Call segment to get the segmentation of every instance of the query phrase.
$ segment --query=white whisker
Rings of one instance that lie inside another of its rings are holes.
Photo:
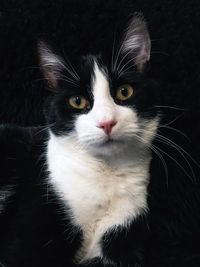
[[[178,151],[183,158],[185,160],[191,171],[193,178],[196,179],[194,172],[194,171],[191,165],[186,157],[186,156],[191,159],[193,163],[200,169],[200,166],[194,159],[191,155],[176,143],[174,142],[170,139],[162,135],[158,134],[155,135],[155,140],[157,140],[163,143],[172,147]],[[152,131],[145,130],[146,132],[153,133]]]
[[[127,70],[128,70],[137,64],[134,64],[134,60],[138,57],[133,57],[135,58],[132,58],[125,63],[127,64],[124,64],[122,68],[121,68],[119,72],[119,76],[123,75],[121,74],[127,72]],[[132,61],[132,63],[129,67],[125,68],[125,67],[131,63]]]
[[[142,143],[151,149],[157,156],[161,161],[163,165],[165,173],[167,186],[168,188],[168,168],[166,163],[163,157],[157,149],[158,149],[155,145],[151,144],[147,144],[143,138],[137,135],[135,135],[138,139],[138,140],[142,141]]]
[[[56,122],[40,127],[42,129],[39,129],[36,133],[36,135],[41,133],[47,131],[48,129],[56,124]]]
[[[157,137],[158,135],[161,139],[162,138],[170,143],[174,146],[178,148],[177,151],[179,149],[180,150],[188,156],[200,169],[200,165],[193,159],[191,155],[176,143],[174,142],[170,139],[161,135],[157,134]]]
[[[176,117],[171,121],[163,125],[164,126],[168,126],[172,124],[176,121],[181,117],[184,115],[182,114],[181,114]]]
[[[116,56],[115,57],[114,66],[113,71],[117,70],[116,69],[117,64],[119,59],[120,54],[123,48],[123,44],[122,42],[119,48]]]
[[[64,68],[75,80],[75,81],[79,80],[79,76],[78,78],[77,74],[74,73],[74,68],[73,71],[71,70],[70,69],[65,63]],[[69,64],[69,63],[68,62],[68,64]]]
[[[59,76],[59,80],[61,80],[73,85],[73,86],[77,87],[78,85],[76,82],[71,80],[67,78],[60,78]],[[64,75],[63,77],[65,77]]]
[[[71,75],[75,80],[80,80],[80,78],[78,74],[75,69],[66,55],[64,51],[63,50],[65,60],[71,69],[71,71],[65,64],[66,69]]]
[[[114,61],[113,63],[114,59],[115,49],[116,37],[116,33],[114,33],[114,37],[113,41],[112,52],[111,65],[112,71],[114,71]]]
[[[172,130],[180,134],[186,138],[190,143],[191,141],[187,135],[181,131],[173,127],[162,125],[161,125],[157,128],[164,128]]]
[[[127,56],[131,53],[131,51],[127,51],[120,61],[117,67],[116,72],[120,72],[119,73],[121,72],[120,67],[123,62]]]
[[[171,106],[158,105],[154,105],[154,107],[161,108],[165,108],[177,110],[184,111],[188,110],[187,109],[179,108]]]
[[[177,160],[176,160],[166,152],[161,149],[157,147],[157,149],[163,153],[177,164],[181,169],[187,176],[188,177],[193,181],[191,177],[188,172],[184,169],[180,163],[179,164]]]
[[[180,150],[174,145],[170,142],[166,141],[167,140],[160,138],[162,137],[156,136],[156,139],[160,142],[170,146],[177,150],[184,159],[189,167],[191,171],[193,178],[196,179],[193,169],[191,165],[187,159],[181,151],[182,150]]]

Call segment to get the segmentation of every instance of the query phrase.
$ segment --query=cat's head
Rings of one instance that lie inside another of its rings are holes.
[[[139,143],[145,146],[149,146],[155,134],[158,122],[158,118],[157,114],[153,108],[156,100],[154,89],[144,77],[143,72],[145,65],[150,58],[150,40],[148,31],[144,20],[140,15],[136,15],[131,20],[123,35],[119,45],[114,43],[113,48],[109,57],[102,53],[98,55],[86,55],[82,56],[76,65],[72,65],[52,50],[48,45],[43,42],[39,42],[39,53],[41,66],[49,87],[54,93],[46,105],[46,117],[52,133],[57,136],[62,137],[73,137],[82,146],[93,154],[110,155],[126,150],[135,143]]]

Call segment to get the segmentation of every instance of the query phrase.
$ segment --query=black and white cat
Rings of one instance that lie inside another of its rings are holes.
[[[48,133],[35,129],[24,129],[2,125],[0,131],[1,159],[0,194],[0,265],[12,267],[33,266],[144,266],[145,241],[148,237],[148,221],[147,188],[149,181],[149,170],[151,159],[150,147],[159,123],[159,117],[153,108],[157,100],[155,89],[148,83],[143,74],[144,66],[150,57],[150,39],[144,19],[139,15],[135,15],[131,20],[127,28],[117,51],[113,50],[109,58],[105,55],[84,55],[74,68],[68,64],[47,45],[41,41],[39,45],[39,56],[42,69],[50,90],[54,92],[45,103],[45,111],[48,127]]]

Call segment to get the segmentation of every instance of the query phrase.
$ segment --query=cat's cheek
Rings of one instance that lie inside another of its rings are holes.
[[[96,127],[94,119],[91,114],[82,114],[84,115],[80,115],[75,122],[75,128],[78,140],[81,142],[89,144],[90,142],[94,143],[97,142],[97,143],[101,140],[105,138],[105,136],[102,131],[98,128]]]
[[[141,134],[141,138],[142,138],[144,143],[149,145],[150,144],[151,144],[156,135],[156,134],[158,127],[159,122],[159,118],[158,116],[153,119],[151,119],[147,121],[148,120],[143,120],[141,124],[140,122],[140,126],[142,127]]]

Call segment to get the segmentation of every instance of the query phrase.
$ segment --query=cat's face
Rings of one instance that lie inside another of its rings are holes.
[[[142,72],[145,63],[149,60],[150,54],[150,39],[143,19],[138,16],[133,18],[117,51],[111,51],[113,52],[109,59],[103,55],[90,55],[82,57],[76,67],[65,63],[63,59],[52,52],[44,43],[40,43],[40,57],[45,76],[49,85],[55,92],[51,99],[47,102],[46,109],[46,116],[52,132],[57,136],[66,137],[72,136],[79,145],[84,147],[90,152],[97,155],[112,155],[126,150],[135,144],[145,145],[149,146],[156,132],[158,121],[157,115],[153,108],[155,104],[155,90],[145,79]]]

